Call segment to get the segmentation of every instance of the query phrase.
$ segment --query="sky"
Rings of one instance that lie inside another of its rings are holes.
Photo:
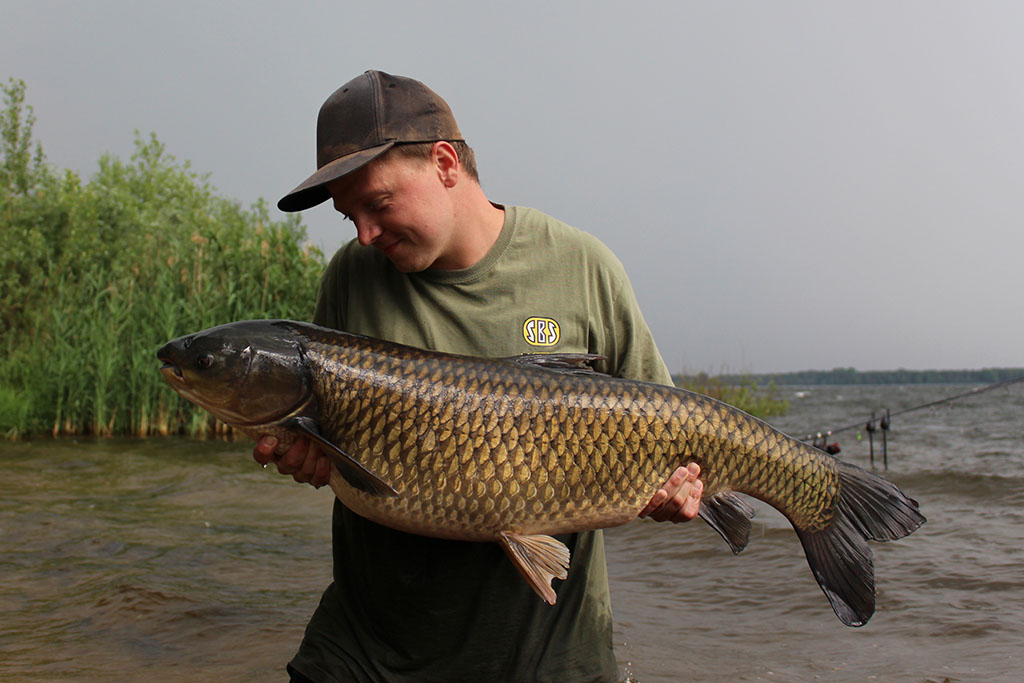
[[[103,153],[130,158],[135,132],[155,133],[173,156],[205,174],[220,193],[249,205],[263,197],[271,205],[315,170],[315,119],[320,105],[336,88],[369,68],[419,78],[448,101],[478,159],[483,187],[492,201],[536,208],[597,236],[622,259],[663,357],[672,371],[759,372],[854,367],[858,369],[1024,367],[1024,85],[1024,4],[1010,1],[702,2],[679,1],[355,2],[194,2],[0,0],[0,79],[23,79],[37,120],[34,132],[50,164],[92,176]],[[302,214],[311,240],[329,254],[355,233],[326,203]]]

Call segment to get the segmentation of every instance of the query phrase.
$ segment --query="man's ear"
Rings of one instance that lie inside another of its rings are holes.
[[[439,141],[434,143],[432,150],[432,161],[438,173],[439,178],[447,189],[455,186],[459,181],[461,173],[461,167],[457,152],[449,142],[445,141]]]

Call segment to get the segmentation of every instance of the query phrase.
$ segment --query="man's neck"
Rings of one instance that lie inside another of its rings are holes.
[[[466,196],[458,200],[455,218],[457,228],[455,232],[457,243],[453,244],[448,256],[439,260],[433,267],[448,270],[459,270],[471,267],[483,259],[498,240],[504,225],[504,209],[490,202],[486,197],[478,184],[472,182],[472,187],[465,188]]]

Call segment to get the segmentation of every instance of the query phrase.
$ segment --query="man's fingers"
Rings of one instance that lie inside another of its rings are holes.
[[[657,521],[685,521],[698,515],[703,483],[699,480],[700,468],[696,463],[691,463],[686,467],[681,467],[676,469],[662,488],[657,491],[650,501],[639,514],[640,517],[650,517]]]
[[[686,499],[681,510],[683,515],[687,519],[691,519],[695,517],[699,514],[701,498],[703,490],[703,482],[698,478],[692,485],[689,495]]]
[[[664,486],[656,492],[650,501],[639,514],[640,518],[650,516],[658,521],[664,521],[660,518],[666,505],[670,504],[672,499],[676,494],[685,481],[688,473],[688,469],[679,467],[671,476]]]
[[[301,470],[306,459],[308,453],[311,449],[309,443],[306,439],[298,439],[278,461],[278,469],[280,473],[294,475]]]
[[[293,474],[293,478],[300,483],[311,483],[318,468],[319,463],[327,459],[320,457],[319,449],[317,444],[310,444],[304,455],[304,459],[298,471]]]
[[[260,464],[265,466],[274,460],[275,452],[278,442],[277,438],[269,435],[260,439],[257,443],[254,449],[253,454],[254,459]]]
[[[651,517],[657,521],[667,521],[676,517],[676,516],[682,508],[689,494],[689,483],[683,485],[683,490],[678,490],[674,495],[669,498],[656,510],[652,513]]]
[[[313,486],[319,488],[329,483],[331,472],[331,461],[326,457],[321,457],[317,460],[314,473],[310,481]]]
[[[266,466],[271,463],[275,463],[280,474],[290,475],[298,482],[311,484],[318,488],[329,483],[331,472],[331,461],[322,455],[318,445],[303,437],[298,438],[289,448],[285,454],[280,456],[275,453],[280,441],[275,437],[266,434],[257,443],[252,454],[256,462]]]
[[[669,495],[665,489],[659,489],[648,503],[639,514],[641,518],[649,516],[653,511],[657,509],[667,500]]]

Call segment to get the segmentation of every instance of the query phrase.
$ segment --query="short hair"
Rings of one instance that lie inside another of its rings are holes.
[[[422,143],[400,143],[391,148],[382,158],[394,158],[417,159],[424,161],[430,161],[434,142],[424,142]],[[470,146],[463,141],[448,141],[455,150],[461,167],[473,180],[479,184],[479,177],[474,152]]]

